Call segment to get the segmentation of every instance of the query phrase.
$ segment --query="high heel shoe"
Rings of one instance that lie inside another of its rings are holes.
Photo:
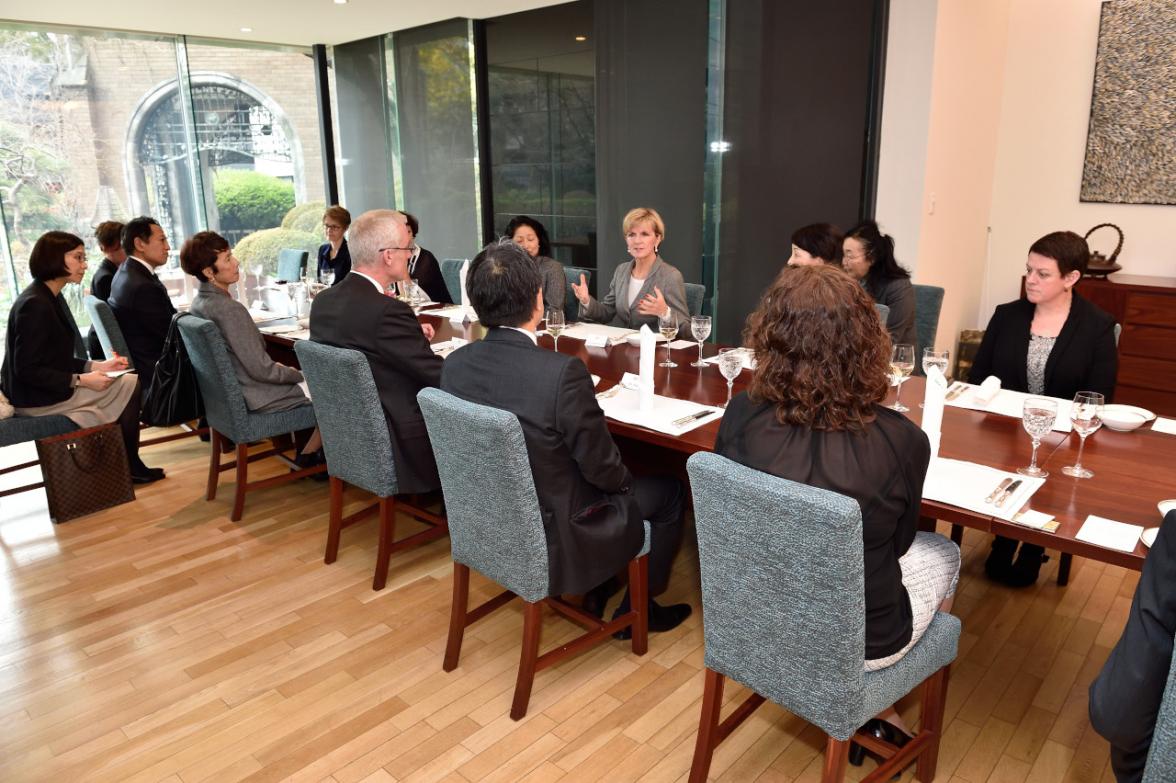
[[[864,724],[860,730],[872,735],[876,738],[899,748],[903,747],[911,741],[912,737],[897,727],[887,721],[876,718],[872,718]],[[849,763],[854,766],[861,766],[868,752],[863,746],[851,741],[848,757]],[[892,778],[897,780],[901,775],[901,771]]]

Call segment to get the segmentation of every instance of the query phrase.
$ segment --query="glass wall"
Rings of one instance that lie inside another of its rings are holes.
[[[554,255],[565,264],[594,268],[596,215],[595,140],[595,54],[592,40],[593,16],[591,3],[582,1],[501,17],[487,22],[488,94],[494,228],[501,233],[511,218],[524,213],[544,222],[552,241]]]
[[[271,267],[281,246],[314,248],[321,241],[322,171],[313,64],[308,50],[252,47],[99,31],[0,26],[0,208],[3,212],[4,268],[0,272],[0,340],[12,301],[29,281],[27,260],[34,241],[48,229],[68,230],[86,239],[92,270],[100,259],[92,231],[100,222],[150,214],[162,224],[172,245],[172,267],[185,237],[205,228],[219,230],[239,246],[238,254]],[[88,322],[81,301],[87,285],[65,289],[76,318],[84,329]],[[161,275],[178,279],[178,269]]]

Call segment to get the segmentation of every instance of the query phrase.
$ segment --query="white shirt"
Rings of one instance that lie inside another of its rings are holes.
[[[376,289],[379,293],[384,294],[385,290],[383,286],[378,283],[375,279],[364,273],[356,270],[352,267],[351,273],[358,275],[368,280]]]
[[[148,272],[154,276],[156,273],[156,268],[146,261],[133,256],[129,256],[129,258],[134,260],[143,265]]]
[[[631,275],[630,280],[630,285],[628,291],[628,303],[629,309],[632,309],[645,282],[645,279],[639,279]]]
[[[519,332],[525,335],[537,346],[537,335],[532,331],[519,327],[511,327],[507,326],[501,328],[510,329]]]

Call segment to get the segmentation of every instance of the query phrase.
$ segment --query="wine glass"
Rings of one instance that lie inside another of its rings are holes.
[[[719,368],[720,372],[727,382],[727,400],[718,407],[726,408],[732,399],[733,387],[733,382],[740,374],[743,368],[743,361],[741,351],[736,348],[725,348],[719,352]]]
[[[565,328],[565,315],[562,309],[554,308],[547,311],[546,316],[546,330],[553,336],[554,344],[554,350],[558,352],[558,338]]]
[[[929,371],[931,367],[937,367],[946,379],[950,351],[947,350],[937,351],[932,347],[925,347],[923,351],[922,362],[922,369],[925,376],[929,375]],[[918,407],[923,408],[925,404],[920,402]]]
[[[671,310],[667,315],[659,316],[658,321],[659,331],[662,337],[666,339],[667,355],[666,359],[657,366],[672,368],[677,367],[676,363],[672,361],[669,343],[676,335],[678,331],[676,316]]]
[[[400,300],[407,304],[412,305],[416,295],[416,282],[410,278],[399,283]]]
[[[1043,478],[1049,475],[1048,472],[1038,467],[1036,463],[1036,455],[1042,439],[1052,428],[1055,422],[1057,414],[1057,401],[1048,398],[1034,397],[1025,398],[1023,405],[1022,423],[1026,432],[1030,435],[1032,442],[1032,453],[1031,464],[1027,467],[1017,469],[1018,474],[1034,477]]]
[[[698,343],[699,352],[697,361],[692,362],[690,366],[700,368],[705,366],[702,356],[703,348],[703,342],[709,337],[711,330],[711,316],[693,316],[691,319],[691,332],[693,336]]]
[[[1079,434],[1080,440],[1080,445],[1076,461],[1073,466],[1066,466],[1061,469],[1064,474],[1077,478],[1093,478],[1094,472],[1081,466],[1081,459],[1086,438],[1101,427],[1101,415],[1104,398],[1102,394],[1091,392],[1081,391],[1076,393],[1071,406],[1070,416],[1073,430]]]
[[[899,400],[901,393],[901,386],[914,370],[914,346],[910,344],[896,344],[893,348],[890,363],[890,380],[892,384],[897,386],[895,403],[889,407],[894,411],[905,412],[909,410],[907,406],[901,404]]]
[[[333,269],[326,269],[321,276],[322,282],[325,286],[329,287],[333,286],[335,279],[335,273]]]

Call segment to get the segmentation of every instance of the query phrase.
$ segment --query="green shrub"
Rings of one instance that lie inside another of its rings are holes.
[[[318,233],[322,234],[322,216],[326,207],[324,202],[316,201],[295,206],[286,213],[281,222],[281,227],[314,233],[316,229]]]
[[[213,179],[213,187],[222,231],[254,230],[280,226],[283,216],[294,206],[295,198],[293,185],[285,180],[255,171],[229,169],[216,172]]]
[[[314,267],[317,249],[322,241],[311,233],[282,228],[269,228],[252,233],[241,239],[234,248],[234,253],[244,270],[251,270],[255,264],[261,264],[266,275],[273,276],[277,274],[277,258],[280,250],[291,248],[310,251],[309,267]]]

